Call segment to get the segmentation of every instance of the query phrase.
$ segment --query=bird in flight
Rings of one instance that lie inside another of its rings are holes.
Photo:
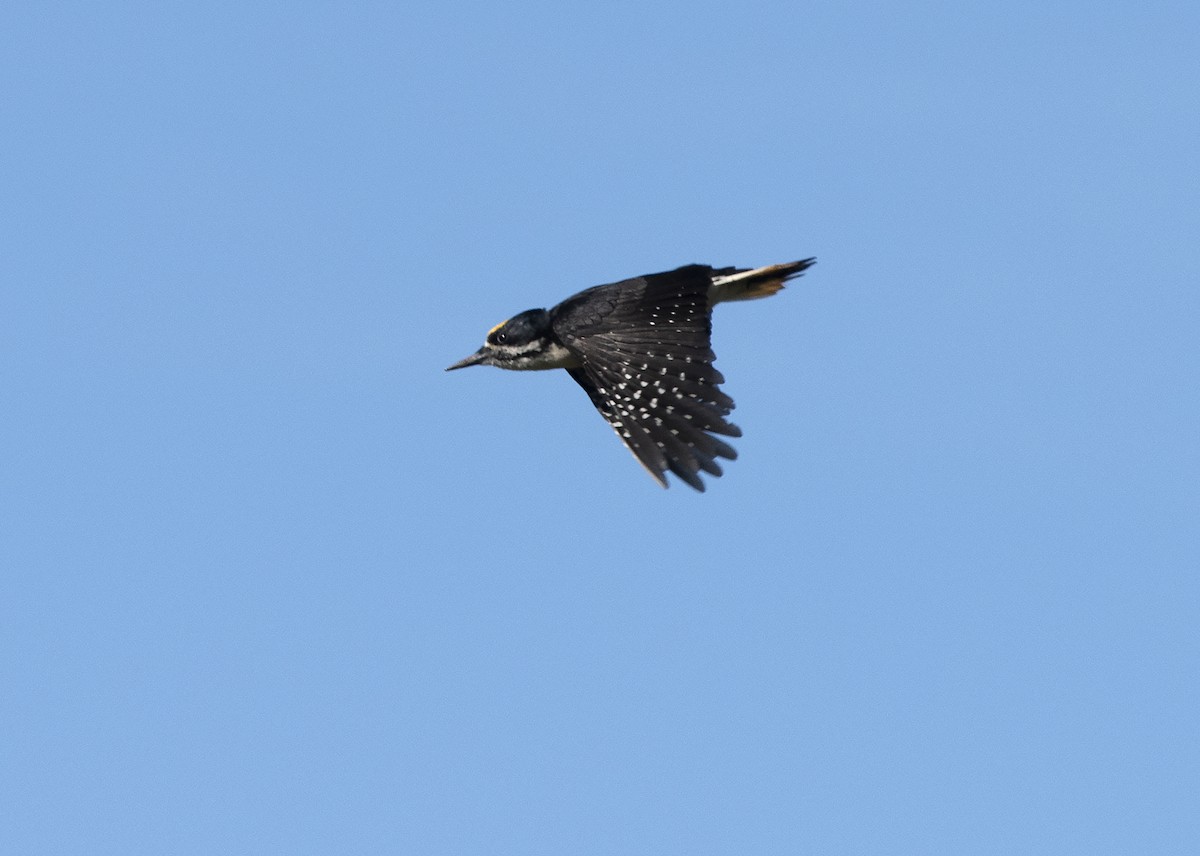
[[[667,487],[667,471],[700,492],[706,489],[700,471],[715,477],[723,474],[716,458],[736,459],[736,450],[718,437],[741,437],[741,429],[726,420],[735,402],[719,388],[725,379],[712,365],[715,355],[710,345],[712,308],[718,303],[769,297],[816,262],[810,259],[750,269],[694,265],[588,288],[550,308],[527,310],[490,329],[480,350],[447,368],[447,372],[480,364],[512,370],[564,369],[584,390],[633,455],[663,487]]]

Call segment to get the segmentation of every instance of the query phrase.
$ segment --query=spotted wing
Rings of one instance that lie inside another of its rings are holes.
[[[710,345],[711,317],[708,294],[712,276],[712,268],[693,266],[587,290],[552,309],[552,325],[557,338],[580,359],[582,366],[568,370],[638,460],[665,487],[668,470],[700,492],[705,488],[699,472],[721,476],[717,458],[736,459],[735,449],[713,435],[740,436],[740,429],[726,420],[735,403],[718,388],[724,377],[711,365],[715,357]]]

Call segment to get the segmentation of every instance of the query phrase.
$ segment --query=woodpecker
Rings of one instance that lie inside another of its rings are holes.
[[[573,295],[552,308],[527,310],[491,328],[481,349],[445,369],[449,371],[481,364],[512,370],[564,369],[583,389],[632,454],[665,489],[668,471],[699,492],[705,490],[700,471],[716,477],[723,473],[716,458],[736,459],[736,451],[717,436],[740,437],[741,429],[726,420],[735,402],[718,388],[725,380],[712,364],[716,356],[710,346],[712,309],[717,303],[769,297],[816,262],[810,259],[752,269],[691,265],[590,288]]]

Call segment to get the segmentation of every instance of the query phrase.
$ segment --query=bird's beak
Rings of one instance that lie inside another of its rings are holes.
[[[450,371],[484,363],[490,355],[487,347],[485,346],[480,348],[477,352],[447,367],[446,371]]]

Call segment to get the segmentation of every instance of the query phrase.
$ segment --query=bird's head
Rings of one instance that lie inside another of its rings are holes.
[[[565,349],[555,343],[551,329],[549,312],[544,309],[534,309],[521,313],[494,327],[488,332],[484,345],[473,354],[447,367],[448,371],[476,365],[490,365],[513,370],[527,370],[565,367],[570,363],[564,362]]]

